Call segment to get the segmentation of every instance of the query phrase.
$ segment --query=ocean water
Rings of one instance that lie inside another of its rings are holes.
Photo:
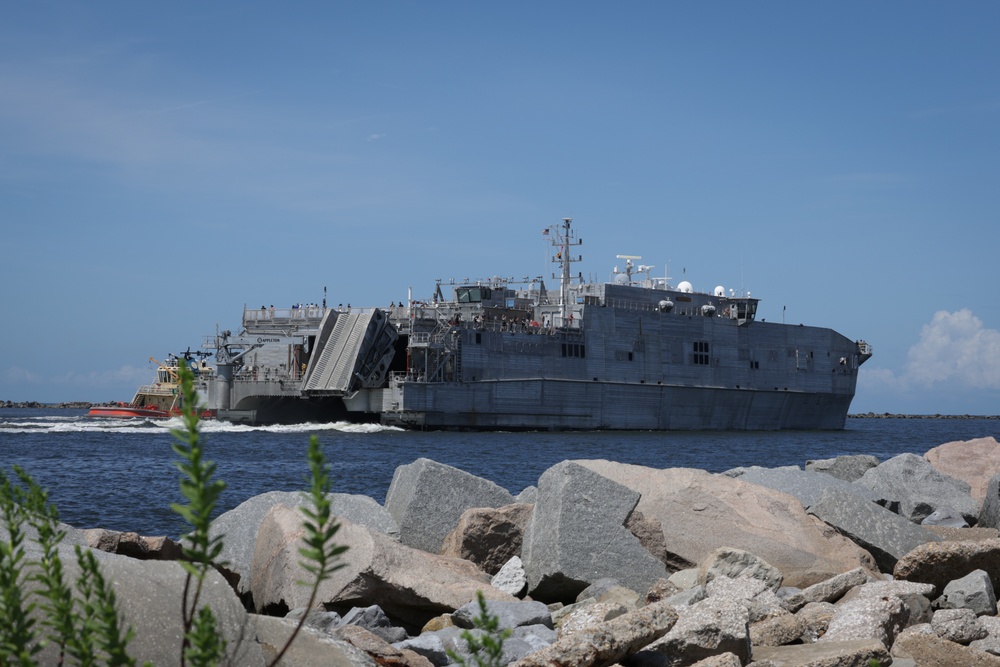
[[[515,493],[535,483],[546,469],[565,459],[604,459],[659,468],[690,467],[717,473],[738,466],[804,466],[806,461],[848,454],[870,454],[884,460],[905,452],[919,454],[946,442],[990,436],[1000,438],[1000,419],[849,419],[846,430],[814,432],[585,432],[482,433],[412,432],[372,425],[336,424],[254,427],[207,421],[202,425],[206,457],[217,464],[217,477],[227,483],[218,511],[227,511],[252,496],[271,490],[305,490],[309,473],[305,457],[309,436],[316,434],[330,463],[334,491],[367,495],[382,503],[396,467],[426,457],[489,479]],[[99,527],[148,535],[179,536],[186,526],[170,509],[170,503],[181,502],[171,430],[180,426],[180,420],[159,421],[87,419],[83,410],[0,409],[0,467],[9,473],[13,465],[21,466],[47,489],[64,522],[80,528]]]

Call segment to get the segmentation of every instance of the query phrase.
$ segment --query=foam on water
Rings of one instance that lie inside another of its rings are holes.
[[[0,432],[9,434],[80,433],[164,433],[183,428],[183,420],[178,417],[160,420],[129,418],[92,418],[84,416],[41,416],[29,419],[15,418],[9,420],[0,418]],[[403,430],[396,427],[373,424],[358,424],[341,421],[329,423],[307,423],[288,425],[253,426],[213,420],[202,420],[199,425],[202,433],[310,433],[326,431],[347,433],[369,434]]]

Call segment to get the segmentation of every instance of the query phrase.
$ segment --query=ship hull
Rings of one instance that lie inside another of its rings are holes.
[[[404,394],[386,398],[395,402],[396,410],[382,412],[382,423],[409,428],[474,430],[833,430],[844,428],[852,394],[673,386],[606,382],[598,383],[567,380],[537,379],[528,380],[430,384],[402,384]]]

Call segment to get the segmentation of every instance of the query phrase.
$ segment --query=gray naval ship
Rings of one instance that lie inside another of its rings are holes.
[[[686,280],[673,287],[667,278],[652,277],[649,266],[634,264],[640,257],[619,255],[625,267],[616,267],[609,282],[589,282],[571,269],[582,257],[573,254],[581,243],[568,218],[544,231],[552,246],[558,289],[547,289],[542,278],[517,282],[504,278],[446,284],[438,280],[432,298],[379,308],[329,308],[311,304],[290,308],[244,309],[240,332],[219,331],[204,344],[214,350],[217,372],[204,398],[222,420],[255,424],[347,420],[421,429],[509,430],[526,429],[732,430],[843,429],[861,366],[873,353],[866,341],[853,341],[831,329],[756,320],[759,299],[717,287],[710,293],[696,292]]]

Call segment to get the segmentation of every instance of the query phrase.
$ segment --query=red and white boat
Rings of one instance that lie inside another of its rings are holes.
[[[181,415],[182,401],[178,372],[181,362],[194,372],[196,390],[206,387],[208,380],[214,376],[216,370],[203,359],[211,353],[197,352],[193,353],[189,351],[179,355],[169,355],[167,363],[160,362],[151,356],[149,360],[157,364],[156,382],[139,387],[130,403],[116,403],[90,407],[87,417],[164,419]],[[203,418],[215,418],[217,411],[210,409],[203,409],[199,415]]]

